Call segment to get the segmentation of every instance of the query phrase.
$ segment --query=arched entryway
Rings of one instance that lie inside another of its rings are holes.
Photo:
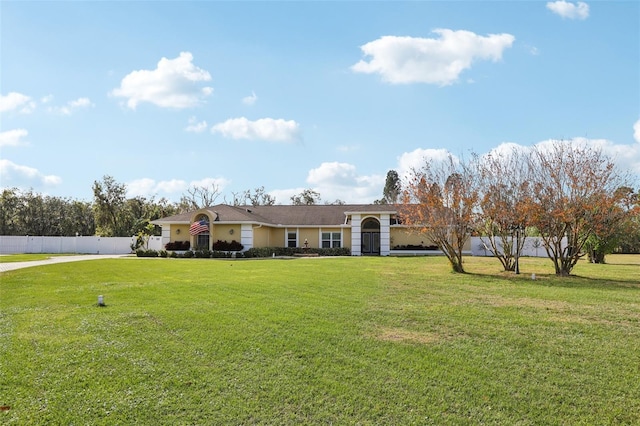
[[[198,249],[211,249],[210,240],[210,221],[208,215],[201,213],[196,216],[191,226],[190,232],[193,237],[192,247],[197,250]],[[195,226],[199,224],[201,226]]]
[[[361,255],[380,255],[380,222],[375,218],[367,218],[362,222],[361,229]]]

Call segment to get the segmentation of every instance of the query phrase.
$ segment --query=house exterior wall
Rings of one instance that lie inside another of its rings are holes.
[[[319,228],[298,228],[298,247],[304,247],[305,240],[307,240],[309,247],[316,248],[320,247],[319,232]]]
[[[430,239],[423,234],[408,231],[406,227],[392,227],[390,233],[391,241],[390,245],[392,249],[397,246],[410,245],[423,245],[428,246],[433,244]]]
[[[214,224],[211,228],[210,240],[212,244],[218,241],[218,240],[223,241],[230,242],[234,240],[239,241],[241,234],[241,226],[237,224]]]
[[[343,247],[351,249],[352,247],[352,233],[350,228],[344,227],[340,229],[342,229],[342,239]]]
[[[271,227],[254,227],[253,230],[254,239],[253,244],[254,247],[268,247],[272,245],[270,244],[271,238]]]
[[[286,246],[286,236],[284,228],[269,228],[269,241],[267,246],[272,247],[282,247]]]
[[[391,249],[393,250],[395,246],[414,245],[419,245],[430,246],[435,244],[429,237],[424,234],[409,231],[406,227],[392,227],[390,235],[391,237]],[[472,242],[470,237],[465,243],[463,247],[463,251],[468,252],[472,250]]]
[[[165,245],[170,242],[175,242],[190,241],[191,237],[189,233],[189,225],[170,224],[172,225],[168,225],[162,226],[162,235],[161,245],[164,250]]]

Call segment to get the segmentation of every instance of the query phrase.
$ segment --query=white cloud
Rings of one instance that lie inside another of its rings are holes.
[[[207,123],[205,120],[198,122],[196,118],[197,117],[190,117],[188,121],[188,125],[186,126],[184,130],[188,132],[199,133],[200,133],[207,129]]]
[[[208,177],[200,180],[194,180],[189,183],[189,187],[206,187],[208,188],[213,187],[217,187],[221,191],[231,182],[225,178],[212,178]]]
[[[262,140],[266,141],[283,142],[291,142],[299,139],[299,124],[293,120],[276,119],[268,118],[259,119],[255,121],[251,121],[244,117],[225,120],[227,121],[214,125],[211,129],[211,133],[218,133],[226,137],[234,139]]]
[[[75,100],[70,101],[66,104],[62,106],[56,106],[48,107],[47,111],[51,113],[63,115],[70,115],[77,110],[83,108],[93,107],[94,105],[89,98],[83,97]],[[50,102],[53,97],[49,96],[43,99],[43,102]]]
[[[576,19],[583,20],[588,18],[589,14],[589,8],[588,4],[579,1],[575,3],[568,2],[564,0],[560,0],[553,2],[548,2],[546,5],[547,9],[560,16],[567,19]]]
[[[382,191],[385,180],[385,176],[375,175],[358,175],[356,166],[347,163],[333,162],[325,162],[316,168],[309,170],[306,182],[310,185],[303,187],[280,189],[269,191],[269,195],[273,196],[278,204],[290,204],[292,196],[298,195],[306,189],[311,189],[319,193],[321,198],[320,203],[331,202],[341,200],[350,204],[354,203],[363,204],[373,203],[374,200],[382,197]]]
[[[0,178],[3,187],[8,187],[12,186],[21,187],[55,186],[60,184],[62,180],[59,176],[53,175],[45,175],[35,168],[17,164],[5,159],[0,159]]]
[[[413,170],[419,170],[428,162],[433,161],[438,162],[443,161],[441,162],[447,161],[450,155],[455,161],[459,161],[457,157],[453,155],[447,150],[443,148],[437,149],[426,149],[418,148],[411,152],[404,152],[398,159],[398,167],[397,172],[402,181],[407,178],[412,174]]]
[[[443,85],[448,85],[456,82],[463,71],[471,67],[474,61],[481,60],[488,60],[497,61],[501,59],[503,51],[514,43],[515,37],[509,34],[491,34],[487,36],[481,36],[469,31],[444,29],[437,29],[433,31],[440,38],[424,38],[389,36],[384,36],[360,47],[366,57],[370,57],[370,61],[361,60],[350,68],[355,72],[368,73],[379,73],[385,81],[392,83],[414,83],[418,82]]]
[[[189,187],[189,182],[179,179],[171,179],[157,182],[154,186],[154,191],[157,192],[169,194],[175,194],[183,192]]]
[[[591,139],[580,137],[571,138],[563,141],[574,146],[587,146],[599,150],[613,161],[622,171],[629,171],[640,176],[640,144],[618,144],[606,139]],[[403,180],[411,174],[412,169],[419,169],[428,161],[445,161],[450,153],[445,149],[423,149],[419,148],[411,152],[402,154],[398,159],[397,172]],[[503,155],[508,155],[514,151],[528,152],[534,147],[541,149],[549,149],[559,140],[547,139],[530,146],[509,142],[502,143],[481,156],[485,156],[490,154]],[[640,119],[634,126],[637,133],[640,126]],[[453,156],[454,161],[460,161],[457,157]],[[640,133],[635,135],[640,138]]]
[[[0,132],[0,147],[5,146],[17,146],[26,145],[27,143],[21,139],[25,138],[28,134],[28,131],[24,129],[12,129],[4,132]]]
[[[308,188],[299,187],[297,188],[279,189],[273,190],[268,192],[269,195],[275,198],[277,204],[285,205],[287,204],[291,204],[291,197],[299,194]]]
[[[635,122],[633,127],[634,133],[634,135],[633,136],[636,142],[640,143],[640,120],[639,120]]]
[[[331,162],[324,162],[318,167],[309,171],[306,181],[321,195],[322,201],[332,202],[339,199],[351,203],[371,203],[377,198],[382,198],[382,190],[385,180],[385,176],[375,175],[359,175],[355,166],[349,163]]]
[[[30,113],[36,108],[36,104],[29,96],[16,92],[11,92],[6,95],[0,95],[0,112],[6,112],[10,111],[17,110],[22,113]]]
[[[211,81],[211,76],[209,72],[192,64],[193,56],[190,52],[181,52],[177,58],[173,59],[162,58],[158,63],[155,70],[136,70],[124,77],[119,88],[114,89],[111,93],[112,96],[127,98],[126,105],[134,110],[140,102],[148,102],[161,107],[181,109],[196,106],[213,92],[213,88],[206,86],[202,87],[202,82]]]
[[[127,196],[131,197],[140,196],[149,197],[158,195],[165,196],[179,196],[186,192],[190,187],[205,187],[209,188],[215,185],[221,193],[227,185],[231,182],[225,178],[220,177],[218,178],[205,178],[200,180],[196,180],[188,182],[180,179],[176,179],[159,181],[149,178],[141,178],[127,183]]]
[[[258,99],[255,93],[255,92],[252,91],[252,94],[243,98],[242,101],[245,105],[254,105]]]

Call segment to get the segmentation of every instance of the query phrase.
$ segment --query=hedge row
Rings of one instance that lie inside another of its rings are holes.
[[[262,257],[283,256],[293,256],[297,254],[316,254],[320,256],[350,256],[352,251],[348,248],[307,248],[309,249],[282,247],[266,247],[262,248],[252,248],[243,253],[245,257]]]
[[[320,256],[351,256],[351,251],[347,248],[312,248],[306,249],[298,248],[276,247],[265,247],[263,248],[252,248],[244,252],[202,249],[196,250],[188,250],[181,253],[175,251],[169,252],[162,250],[158,251],[154,250],[146,250],[140,249],[135,251],[138,257],[160,257],[183,258],[262,258],[276,256],[293,256],[297,254],[314,254]]]

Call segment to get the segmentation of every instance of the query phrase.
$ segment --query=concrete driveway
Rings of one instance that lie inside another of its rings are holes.
[[[131,255],[72,255],[68,256],[55,256],[45,260],[17,262],[0,263],[0,273],[3,272],[19,269],[36,266],[68,262],[72,262],[90,260],[113,258],[118,258],[130,256]]]

